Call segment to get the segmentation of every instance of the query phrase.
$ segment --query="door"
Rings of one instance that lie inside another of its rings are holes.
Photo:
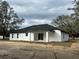
[[[38,40],[43,40],[43,33],[39,33],[38,36]]]

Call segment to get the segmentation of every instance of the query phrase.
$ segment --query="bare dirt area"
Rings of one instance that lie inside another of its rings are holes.
[[[69,43],[63,43],[65,44],[61,43],[48,43],[50,44],[42,43],[36,43],[22,42],[8,41],[0,41],[0,59],[79,59],[79,43],[71,43],[73,44]]]

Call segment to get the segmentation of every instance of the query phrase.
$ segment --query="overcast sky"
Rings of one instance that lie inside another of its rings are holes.
[[[57,17],[58,15],[69,14],[72,12],[70,11],[68,11],[67,8],[69,8],[73,6],[72,4],[72,0],[8,0],[8,1],[11,6],[12,7],[13,7],[15,11],[19,16],[19,17],[23,17],[25,20],[25,21],[22,26],[25,27],[32,25],[41,24],[47,24],[51,23],[52,19]]]

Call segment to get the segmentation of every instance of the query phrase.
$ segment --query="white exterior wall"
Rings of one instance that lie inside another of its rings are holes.
[[[68,41],[69,39],[69,34],[62,32],[61,33],[61,40],[64,41]]]
[[[49,32],[46,32],[46,42],[49,42]]]
[[[42,42],[46,42],[46,32],[35,32],[31,33],[33,32],[30,33],[29,31],[28,36],[26,36],[26,33],[18,33],[19,34],[17,39],[17,33],[12,33],[10,35],[10,40],[16,40],[29,41],[33,41],[38,40],[39,42],[38,37],[38,33],[43,33],[44,37],[43,35],[43,40],[39,41]],[[12,34],[13,34],[13,38],[12,39]],[[47,42],[48,42],[48,41],[47,40]]]
[[[60,31],[61,30],[56,30],[53,32],[29,32],[27,37],[26,34],[27,33],[18,33],[19,34],[19,38],[17,38],[17,33],[14,33],[13,32],[14,36],[12,39],[12,33],[10,35],[10,40],[19,40],[28,41],[32,41],[45,42],[51,42],[55,41],[55,42],[68,41],[69,37],[69,35]],[[38,33],[43,33],[43,40],[38,40]]]
[[[0,36],[0,39],[3,39],[3,36]]]
[[[53,42],[53,41],[57,42],[61,42],[61,31],[60,30],[56,30],[53,32],[49,32],[49,42]]]
[[[30,41],[34,41],[34,33],[30,33],[30,38],[29,39]]]
[[[28,33],[28,36],[26,36],[26,33],[18,33],[19,35],[18,34],[18,39],[17,37],[17,33],[14,33],[13,34],[13,39],[12,36],[12,32],[10,35],[10,40],[16,40],[29,41],[33,41],[34,39],[34,34],[32,33]]]
[[[62,32],[60,30],[56,30],[53,32],[49,32],[49,42],[55,41],[56,42],[68,41],[69,39],[69,34]]]

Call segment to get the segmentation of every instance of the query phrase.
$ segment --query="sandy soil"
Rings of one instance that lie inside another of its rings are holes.
[[[34,43],[24,42],[20,42],[6,41],[0,41],[0,59],[79,59],[79,43],[74,43],[70,44],[70,47],[68,43],[68,46],[61,44],[63,45],[55,44],[52,43],[50,44]]]

